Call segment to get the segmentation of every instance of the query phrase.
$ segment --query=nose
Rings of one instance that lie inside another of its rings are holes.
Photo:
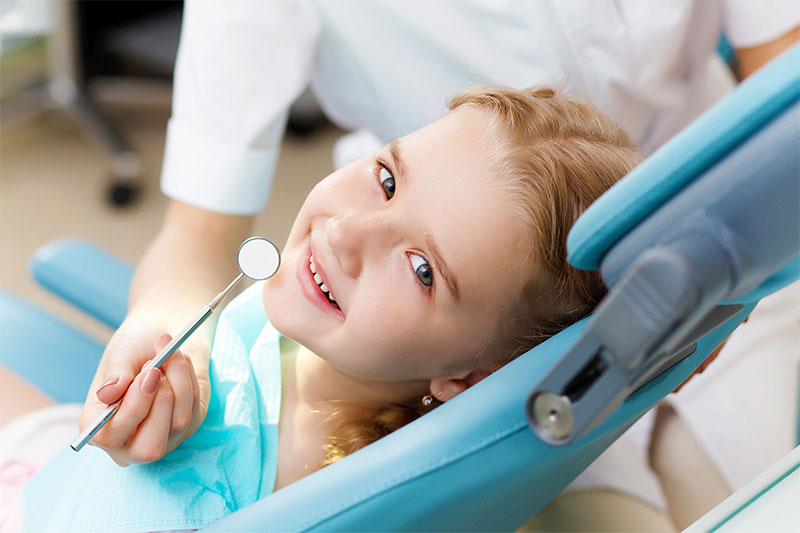
[[[362,270],[365,259],[372,254],[376,254],[392,245],[392,225],[383,215],[374,213],[357,213],[331,217],[326,222],[326,235],[328,246],[338,260],[344,273],[350,277],[358,277]]]

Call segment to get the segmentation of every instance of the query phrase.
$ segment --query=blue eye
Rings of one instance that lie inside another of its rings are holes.
[[[433,272],[432,268],[423,257],[409,252],[409,256],[411,261],[412,267],[421,283],[426,287],[430,288],[433,284]]]
[[[394,195],[395,191],[395,180],[389,170],[385,167],[381,166],[378,177],[387,199],[391,199]]]

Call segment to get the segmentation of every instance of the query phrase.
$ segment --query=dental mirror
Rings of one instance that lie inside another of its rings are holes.
[[[263,280],[272,276],[277,272],[280,262],[280,256],[277,247],[270,241],[261,237],[251,237],[244,241],[239,249],[237,257],[239,269],[246,276],[254,280]]]
[[[144,365],[142,372],[152,368],[160,368],[166,361],[213,312],[222,300],[239,281],[245,276],[255,280],[264,280],[274,275],[277,271],[280,264],[280,255],[276,246],[270,241],[262,237],[250,237],[243,242],[237,253],[237,262],[241,273],[221,292],[177,335],[162,349],[156,357]],[[122,402],[122,398],[107,407],[70,445],[76,452],[80,451],[91,439],[114,415]]]

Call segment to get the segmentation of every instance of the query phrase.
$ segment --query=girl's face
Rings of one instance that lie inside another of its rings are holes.
[[[482,129],[479,111],[461,108],[405,137],[392,142],[375,155],[356,161],[326,177],[310,192],[295,221],[283,254],[279,272],[266,282],[263,296],[266,312],[276,328],[346,374],[377,381],[405,381],[437,378],[477,368],[474,356],[494,333],[504,306],[521,286],[523,277],[516,255],[523,237],[520,224],[511,216],[510,193],[502,191],[500,180],[489,168],[489,155],[495,144]],[[321,289],[312,272],[311,260],[318,279],[325,283]]]

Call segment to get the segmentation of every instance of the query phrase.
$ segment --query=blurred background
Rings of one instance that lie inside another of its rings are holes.
[[[0,0],[0,288],[49,310],[104,342],[112,332],[38,287],[28,271],[29,260],[39,246],[66,237],[84,238],[135,264],[159,228],[166,202],[159,185],[167,120],[170,115],[172,74],[178,45],[183,2],[160,0]],[[312,186],[332,171],[331,146],[344,132],[328,123],[308,92],[293,107],[269,203],[257,218],[256,233],[269,237],[282,247],[296,213]]]

